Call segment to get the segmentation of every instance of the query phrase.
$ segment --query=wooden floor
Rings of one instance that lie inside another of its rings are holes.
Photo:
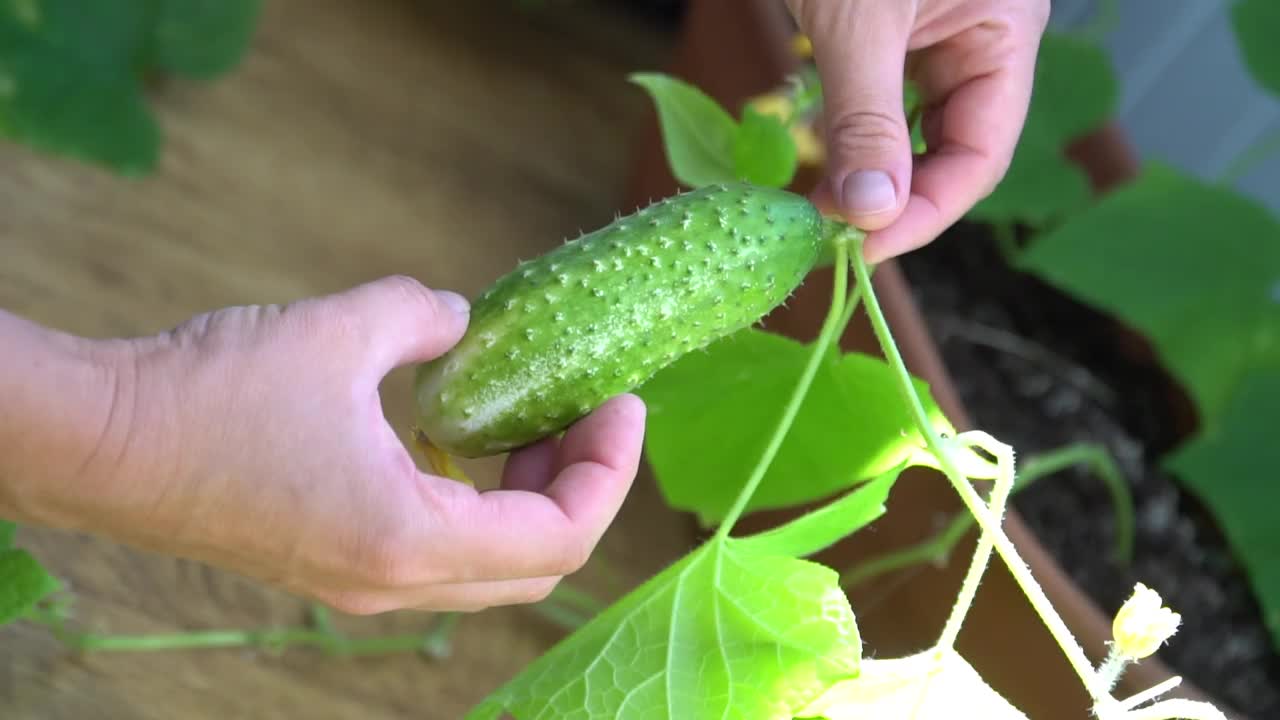
[[[609,221],[620,206],[634,132],[648,101],[624,79],[629,71],[661,67],[669,41],[655,29],[584,2],[546,4],[555,11],[521,17],[516,0],[461,3],[397,0],[269,0],[255,46],[237,73],[209,87],[172,85],[157,100],[166,137],[162,167],[155,176],[137,183],[9,145],[0,146],[0,306],[51,326],[93,337],[155,333],[198,313],[229,304],[282,302],[341,289],[388,274],[408,273],[428,284],[473,294],[511,266],[577,232]],[[0,630],[0,719],[121,720],[455,718],[559,637],[561,631],[526,608],[487,611],[460,624],[452,660],[436,664],[411,655],[366,659],[334,659],[307,650],[274,657],[238,650],[71,656],[41,628],[21,623]],[[166,632],[300,622],[305,603],[196,564],[138,553],[100,540],[26,528],[18,537],[77,592],[79,621],[113,633]],[[691,542],[682,520],[661,510],[653,488],[642,478],[587,574],[603,561],[633,582],[657,569]],[[341,618],[340,627],[360,635],[427,628],[430,616],[407,613],[372,618]],[[409,425],[408,370],[400,370],[383,387],[388,416],[401,430]],[[490,480],[493,464],[478,468]]]

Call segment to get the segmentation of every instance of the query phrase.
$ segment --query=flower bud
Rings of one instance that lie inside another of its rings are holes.
[[[1139,660],[1154,654],[1164,642],[1174,635],[1178,628],[1181,618],[1179,614],[1162,605],[1162,599],[1157,592],[1139,583],[1133,594],[1124,604],[1115,617],[1113,624],[1113,635],[1115,650],[1121,655],[1131,660]]]

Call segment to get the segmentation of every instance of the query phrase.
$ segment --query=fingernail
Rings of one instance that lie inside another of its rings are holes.
[[[470,304],[467,299],[460,295],[451,291],[436,291],[437,295],[442,302],[457,314],[462,315],[468,315],[470,311]]]
[[[850,174],[844,179],[841,191],[841,199],[845,210],[854,214],[875,214],[892,209],[896,204],[896,194],[892,180],[887,173],[877,170],[861,170]]]

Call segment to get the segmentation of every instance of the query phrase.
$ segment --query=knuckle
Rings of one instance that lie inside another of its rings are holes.
[[[569,575],[575,573],[584,568],[589,561],[593,550],[592,544],[580,541],[569,544],[565,549],[554,569],[557,575]]]
[[[833,154],[862,154],[869,151],[881,153],[895,149],[908,141],[908,137],[904,119],[901,115],[881,110],[851,110],[837,112],[831,117],[828,132],[832,146]]]

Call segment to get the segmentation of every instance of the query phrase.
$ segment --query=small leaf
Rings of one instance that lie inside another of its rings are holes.
[[[666,155],[673,174],[678,181],[691,188],[736,180],[733,150],[738,126],[730,115],[714,100],[692,85],[672,77],[656,73],[635,73],[630,76],[631,81],[644,88],[655,102],[662,131]]]
[[[757,463],[808,360],[811,346],[777,335],[749,328],[711,345],[706,351],[683,356],[636,391],[647,403],[646,455],[667,502],[679,510],[695,512],[703,523],[714,524],[722,518]],[[747,510],[786,507],[821,499],[893,468],[924,444],[896,387],[897,379],[884,360],[861,354],[846,354],[821,365],[790,430]],[[941,432],[954,432],[932,400],[925,383],[915,381],[930,417]]]
[[[1275,648],[1280,651],[1280,562],[1280,527],[1275,518],[1275,471],[1280,465],[1280,447],[1274,436],[1280,404],[1280,365],[1249,372],[1239,381],[1216,422],[1170,456],[1165,464],[1211,508],[1248,574]]]
[[[16,524],[8,521],[0,520],[0,551],[10,548],[13,543],[17,528]]]
[[[1244,61],[1255,81],[1273,94],[1280,95],[1280,49],[1275,40],[1280,31],[1280,4],[1273,0],[1240,0],[1231,7],[1231,20]]]
[[[7,624],[20,616],[37,602],[59,588],[57,581],[47,573],[29,553],[23,550],[10,548],[0,551],[0,625]]]
[[[793,179],[797,166],[797,147],[787,127],[776,117],[759,113],[747,106],[743,111],[742,123],[735,136],[733,150],[734,169],[738,179],[764,186],[775,187],[786,187]]]
[[[790,557],[804,557],[817,553],[869,524],[883,514],[890,489],[906,465],[904,462],[845,496],[776,528],[741,539],[742,546],[759,553],[784,555]]]
[[[1095,44],[1065,35],[1049,33],[1042,38],[1036,66],[1032,100],[1009,170],[994,191],[971,210],[968,217],[980,221],[1005,223],[1020,222],[1036,226],[1044,226],[1083,207],[1090,199],[1090,187],[1085,173],[1068,161],[1064,153],[1066,144],[1103,124],[1113,113],[1118,91],[1118,85],[1107,54]]]
[[[1225,187],[1210,184],[1160,164],[1150,164],[1136,180],[1108,194],[1096,204],[1038,238],[1020,255],[1019,264],[1051,283],[1129,324],[1152,341],[1161,359],[1189,391],[1205,418],[1219,414],[1240,374],[1252,366],[1280,361],[1280,224],[1260,204]]]
[[[1046,226],[1061,217],[1086,207],[1093,198],[1088,178],[1082,170],[1068,161],[1060,144],[1048,142],[1034,131],[1022,138],[1009,168],[997,189],[973,207],[967,216],[972,220],[995,223],[1026,223],[1035,227]]]
[[[799,714],[796,718],[824,718],[828,720],[861,720],[875,718],[912,718],[916,720],[953,720],[961,717],[988,720],[1026,720],[1026,716],[990,687],[972,667],[956,652],[950,650],[937,659],[932,651],[902,658],[864,660],[858,677],[836,684]]]
[[[1026,123],[1046,140],[1059,144],[1071,141],[1099,127],[1113,116],[1119,95],[1119,84],[1109,56],[1101,46],[1093,42],[1061,33],[1047,33],[1042,38],[1037,56],[1032,98]]]
[[[247,49],[260,11],[261,0],[160,0],[153,31],[152,60],[157,67],[195,79],[208,80],[231,71]]]
[[[862,650],[852,611],[833,571],[808,561],[757,552],[731,538],[712,540],[639,587],[547,652],[470,712],[468,720],[494,720],[505,710],[519,720],[546,717],[592,719],[693,720],[731,718],[790,720],[832,684],[856,675]]]

